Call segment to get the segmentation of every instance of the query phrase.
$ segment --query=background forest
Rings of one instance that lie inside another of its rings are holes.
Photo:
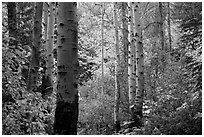
[[[124,3],[118,2],[114,3],[108,2],[78,2],[77,6],[78,38],[78,59],[79,63],[78,74],[78,80],[79,110],[77,128],[77,134],[84,135],[103,135],[120,134],[133,135],[137,134],[150,135],[202,135],[202,2],[134,2]],[[60,8],[61,4],[54,2],[44,2],[41,6],[41,21],[37,20],[41,25],[40,35],[34,39],[33,34],[37,33],[39,30],[35,32],[36,16],[40,10],[36,8],[39,3],[25,2],[2,2],[2,134],[7,135],[42,135],[53,134],[53,126],[55,119],[57,88],[58,60],[58,38],[59,31],[58,26],[63,24],[57,24],[59,18],[57,12]],[[142,113],[139,121],[138,126],[130,126],[131,122],[132,112],[130,112],[131,100],[136,98],[142,104],[141,109]],[[131,67],[131,61],[133,64],[142,59],[141,68],[135,67],[142,72],[135,72],[135,76],[129,73],[135,70],[134,65]],[[134,80],[131,87],[131,79],[135,78],[138,85],[139,78],[143,78],[143,84],[135,87],[136,83]],[[36,69],[33,53],[37,56],[38,65],[36,73],[30,68]],[[135,56],[141,51],[136,47],[129,45],[142,45],[141,56]],[[131,94],[134,89],[141,86],[143,92],[139,93],[139,89],[135,94]],[[34,87],[29,80],[36,77]],[[40,47],[36,49],[33,45],[41,43]],[[137,35],[132,33],[136,32],[142,32]],[[53,45],[50,49],[48,45]],[[138,51],[133,55],[133,51]],[[119,129],[116,127],[119,123]]]

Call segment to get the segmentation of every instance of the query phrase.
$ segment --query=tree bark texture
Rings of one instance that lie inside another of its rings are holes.
[[[159,34],[160,38],[161,50],[161,56],[160,54],[161,58],[161,70],[164,74],[165,64],[165,56],[166,50],[164,38],[164,30],[163,32],[164,24],[163,9],[163,3],[161,2],[159,2],[159,9],[160,21]]]
[[[127,16],[127,2],[122,2],[122,6],[121,10],[122,14],[122,33],[123,37],[122,38],[123,49],[124,55],[123,53],[124,57],[122,58],[124,58],[124,62],[126,75],[127,75],[128,67],[127,68],[128,64],[128,31],[127,18],[126,20]]]
[[[168,21],[167,19],[168,23],[168,31],[169,45],[169,51],[170,53],[172,48],[171,44],[172,46],[171,42],[172,44],[171,33],[171,24],[170,19],[171,15],[170,10],[170,2],[167,3],[167,9],[168,7],[167,11],[168,9]]]
[[[125,92],[124,95],[126,94],[127,96],[128,94],[127,95],[128,91],[128,80],[127,82],[128,78],[128,44],[129,46],[128,37],[128,27],[127,22],[128,24],[127,19],[127,2],[122,2],[121,5],[121,10],[122,26],[122,37],[123,53],[123,60],[122,64],[123,76],[124,82],[123,80],[124,86],[124,87],[123,91]]]
[[[9,37],[11,37],[15,38],[16,36],[17,27],[16,12],[16,3],[14,2],[7,2],[8,17],[8,25]],[[15,43],[17,43],[13,41],[15,40],[10,40],[9,45],[10,46]]]
[[[116,7],[117,3],[114,3],[114,10],[113,17],[114,15],[115,36],[115,41],[116,57],[115,72],[115,97],[114,112],[114,128],[117,133],[120,129],[119,111],[120,94],[120,87],[119,80],[120,74],[119,76],[120,62],[119,47],[118,29],[118,22],[117,18]]]
[[[47,39],[47,35],[48,31],[47,33],[48,23],[48,6],[49,6],[48,2],[43,2],[43,32],[44,30],[43,35],[44,41],[43,42],[45,43],[43,47],[41,48],[43,48],[43,52],[47,53],[46,52]],[[45,64],[46,65],[45,63],[43,67],[46,68]]]
[[[34,26],[33,31],[33,43],[31,57],[30,67],[29,71],[28,82],[27,87],[28,91],[35,91],[37,87],[38,75],[40,55],[40,51],[39,50],[41,45],[42,29],[42,15],[43,3],[41,2],[36,2],[35,5]]]
[[[161,50],[164,51],[165,49],[165,48],[164,45],[165,47],[164,42],[164,38],[163,25],[163,21],[164,23],[163,18],[163,6],[162,2],[159,2],[159,7],[160,21],[160,27],[159,31],[160,37],[161,46]]]
[[[47,2],[44,2],[43,5],[43,22],[44,30],[44,34],[45,44],[47,41],[47,35],[48,21],[48,6],[49,6]],[[44,49],[45,51],[45,47],[43,47]]]
[[[57,53],[58,51],[57,60],[57,68],[58,72],[57,85],[57,104],[55,114],[54,130],[54,134],[69,135],[76,135],[77,133],[78,110],[78,84],[77,79],[79,63],[78,62],[78,33],[77,29],[78,25],[77,16],[77,3],[75,2],[59,2],[58,5],[58,12],[57,16],[58,26],[58,42]]]
[[[143,116],[142,113],[143,104],[144,88],[144,58],[143,51],[142,34],[140,22],[140,12],[139,14],[140,8],[140,3],[134,3],[134,7],[135,7],[134,11],[135,23],[135,31],[136,49],[136,93],[135,104],[133,108],[132,106],[132,113],[134,113],[133,117],[132,117],[135,122],[136,126],[141,126],[141,120]]]
[[[44,79],[45,83],[47,83],[46,85],[46,89],[44,89],[46,93],[52,93],[52,83],[53,77],[52,79],[53,63],[53,52],[52,54],[53,49],[54,37],[53,38],[54,34],[54,4],[53,2],[49,2],[49,6],[48,19],[47,32],[46,51],[46,69]]]
[[[129,104],[130,106],[134,105],[136,91],[135,87],[136,83],[135,85],[135,79],[136,75],[134,70],[135,64],[135,45],[133,37],[134,36],[133,23],[133,11],[132,2],[129,2],[129,13],[130,17],[129,34],[129,40],[130,44],[129,45],[129,50],[128,63],[129,61],[128,68],[128,77],[129,93]]]
[[[41,89],[41,93],[43,98],[49,93],[48,91],[52,91],[52,84],[50,79],[51,78],[46,75],[47,69],[46,65],[47,63],[47,49],[48,45],[47,40],[50,38],[46,36],[48,36],[48,32],[47,30],[49,26],[48,25],[48,9],[49,5],[48,2],[43,2],[43,20],[42,25],[43,23],[42,27],[43,25],[43,32],[44,42],[43,40],[44,44],[43,44],[44,46],[42,48],[42,52],[46,53],[45,54],[43,57],[43,61],[42,59],[43,62],[41,66],[42,67],[44,68],[42,79]],[[49,92],[51,93],[53,92]]]
[[[102,10],[101,14],[102,12],[101,25],[101,38],[102,50],[101,48],[102,52],[102,59],[101,57],[102,61],[101,59],[102,74],[102,88],[101,93],[103,96],[104,92],[104,15],[105,9],[104,8],[104,4],[102,1]]]

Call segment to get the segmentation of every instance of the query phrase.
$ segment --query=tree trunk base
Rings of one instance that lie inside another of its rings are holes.
[[[114,123],[114,129],[116,132],[117,133],[121,130],[120,123],[121,122],[117,121]]]
[[[63,102],[62,101],[57,103],[57,105],[55,113],[54,131],[54,134],[65,135],[77,135],[77,128],[78,112],[78,99],[77,101],[73,103]]]
[[[142,111],[137,111],[135,107],[132,107],[131,110],[131,121],[134,121],[135,125],[135,127],[136,127],[140,128],[142,125],[142,118],[143,116]]]

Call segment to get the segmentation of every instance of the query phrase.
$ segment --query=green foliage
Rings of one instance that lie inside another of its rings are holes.
[[[148,55],[147,62],[145,66],[146,94],[144,109],[145,115],[148,122],[144,122],[144,126],[146,134],[152,134],[155,127],[163,134],[183,135],[187,134],[189,135],[202,134],[202,67],[201,54],[202,56],[202,43],[201,7],[201,3],[174,3],[173,7],[174,11],[174,15],[172,18],[179,24],[180,30],[180,41],[177,45],[173,45],[173,49],[170,54],[171,61],[167,62],[164,74],[160,68],[160,63],[157,61],[161,59],[155,53],[159,52],[155,48],[151,51],[151,46],[145,50],[151,52],[152,56]],[[152,45],[154,46],[154,42]]]
[[[173,48],[171,53],[166,53],[166,60],[164,74],[161,69],[160,44],[156,34],[156,24],[153,23],[156,19],[154,8],[157,3],[144,3],[143,8],[149,11],[144,14],[143,26],[144,28],[150,24],[145,30],[144,36],[145,64],[145,82],[144,115],[142,131],[137,133],[149,135],[156,134],[186,135],[185,134],[194,135],[202,134],[202,3],[171,3],[173,8],[172,26],[181,31],[179,33],[180,38],[172,43]],[[27,93],[26,88],[27,74],[29,67],[29,59],[32,43],[32,30],[33,24],[32,20],[33,14],[33,3],[24,2],[22,3],[17,3],[17,35],[13,37],[9,37],[6,3],[2,3],[2,101],[2,130],[4,135],[9,135],[52,134],[52,128],[54,119],[55,103],[55,92],[49,97],[42,98],[42,94],[38,93]],[[80,86],[79,91],[80,95],[79,108],[79,113],[78,134],[113,134],[113,115],[115,84],[114,74],[115,52],[113,37],[113,32],[112,11],[110,3],[106,3],[104,36],[105,38],[105,51],[104,68],[105,72],[104,83],[104,96],[101,95],[101,48],[100,26],[101,16],[100,3],[81,3],[79,11],[79,65],[79,80]],[[129,119],[128,94],[127,89],[123,88],[126,81],[124,78],[121,83],[121,88],[120,117],[121,123]],[[54,62],[54,89],[56,78],[56,59]],[[11,40],[14,45],[8,45]],[[176,27],[175,22],[180,26]],[[172,34],[174,40],[174,34]]]
[[[79,58],[79,83],[80,85],[84,85],[87,81],[93,78],[94,72],[96,69],[98,65],[95,63],[91,61],[86,60],[88,59],[83,58]]]
[[[17,26],[18,35],[16,36],[18,40],[19,40],[21,44],[23,49],[27,51],[27,52],[31,50],[28,48],[31,48],[32,42],[32,31],[33,23],[32,21],[34,12],[33,3],[29,2],[19,2],[15,4],[17,4],[17,20],[18,28]]]
[[[190,106],[186,103],[185,103],[180,107],[178,107],[175,111],[171,112],[170,111],[170,116],[163,116],[156,114],[151,114],[150,118],[148,119],[151,121],[152,127],[156,127],[160,129],[161,133],[171,135],[186,135],[184,134],[191,135],[198,135],[202,134],[202,116],[197,113],[197,109],[196,111],[193,107],[195,106]],[[161,111],[164,108],[160,108]],[[158,107],[157,109],[159,109]]]
[[[85,84],[88,80],[93,79],[94,73],[96,73],[96,71],[100,70],[101,64],[101,3],[79,3],[80,8],[79,8],[78,12],[79,16],[79,40],[78,44],[79,50],[79,63],[80,67],[79,74],[79,82],[81,85],[85,85]],[[112,34],[113,36],[113,30],[110,30],[113,26],[111,18],[112,18],[111,7],[111,3],[105,3],[106,9],[104,17],[104,48],[105,52],[104,57],[104,67],[106,68],[109,66],[105,66],[113,60],[115,54],[113,54],[115,50],[114,47]]]
[[[23,57],[27,57],[28,53],[27,53],[26,49],[23,48],[27,46],[28,45],[24,45],[23,42],[18,39],[18,35],[14,37],[10,37],[8,36],[9,32],[8,33],[7,14],[9,13],[7,13],[5,8],[3,8],[3,13],[4,21],[5,21],[2,29],[6,31],[3,31],[2,45],[2,89],[2,93],[4,100],[6,97],[4,96],[9,96],[15,99],[15,100],[22,97],[22,93],[24,92],[25,84],[24,78],[21,74],[23,66],[24,68],[28,59]]]
[[[107,74],[104,78],[104,82],[106,86],[104,86],[104,95],[101,95],[101,79],[100,75],[93,75],[96,77],[93,79],[88,81],[85,86],[81,86],[79,89],[80,96],[81,98],[79,104],[79,129],[78,133],[83,135],[86,134],[96,135],[99,134],[112,134],[113,132],[113,117],[114,97],[114,77],[109,77],[111,76]],[[121,121],[127,120],[127,112],[125,111],[127,106],[122,102],[121,101],[120,110],[120,117]]]
[[[112,133],[113,117],[113,101],[110,97],[106,97],[104,96],[103,98],[95,99],[88,101],[81,101],[80,104],[80,112],[79,123],[84,126],[78,129],[83,131],[83,132],[79,133],[82,134],[96,134],[94,135],[101,134],[110,134]],[[84,129],[85,129],[84,132],[83,129]]]
[[[146,109],[145,107],[145,112],[149,112],[145,115],[147,116],[151,126],[147,126],[146,129],[148,133],[151,133],[155,127],[159,129],[162,134],[174,134],[178,135],[191,134],[201,134],[202,130],[201,131],[202,125],[202,115],[198,115],[202,113],[201,105],[202,107],[202,100],[200,90],[192,90],[190,83],[193,84],[189,80],[191,74],[188,72],[192,72],[184,68],[182,64],[177,62],[173,62],[167,65],[166,73],[161,81],[157,78],[156,81],[156,87],[151,87],[151,85],[149,82],[146,86],[146,92],[147,96],[145,103]],[[148,75],[146,75],[146,79],[153,79]],[[152,71],[148,69],[147,71]],[[184,74],[188,73],[188,75]]]
[[[3,134],[6,135],[33,135],[38,134],[36,135],[43,134],[51,134],[52,132],[52,126],[54,119],[54,111],[53,107],[55,106],[55,100],[52,96],[48,101],[44,101],[41,96],[40,94],[32,94],[25,92],[23,96],[27,97],[18,100],[17,99],[15,103],[5,103],[2,109],[2,114],[3,122],[2,120],[3,126],[2,124],[3,130]]]
[[[29,66],[29,57],[31,52],[30,48],[32,44],[32,18],[33,10],[32,3],[22,2],[24,3],[16,3],[17,7],[17,35],[13,37],[8,37],[7,11],[5,6],[3,6],[3,24],[2,47],[2,130],[2,134],[7,135],[11,135],[48,134],[52,133],[52,124],[54,116],[55,99],[54,95],[50,97],[50,101],[45,101],[39,93],[27,93],[26,88],[27,74]]]

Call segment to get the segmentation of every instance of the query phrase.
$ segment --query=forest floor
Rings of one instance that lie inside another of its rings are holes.
[[[163,135],[158,128],[155,127],[154,129],[150,130],[149,129],[149,128],[145,126],[144,128],[144,126],[139,128],[131,125],[133,123],[131,122],[126,122],[125,124],[121,125],[121,131],[120,129],[117,133],[114,131],[104,132],[104,134],[99,133],[99,134],[96,135]],[[88,128],[84,128],[80,127],[82,128],[78,128],[78,132],[77,135],[93,135],[93,131],[92,133],[91,130]]]

